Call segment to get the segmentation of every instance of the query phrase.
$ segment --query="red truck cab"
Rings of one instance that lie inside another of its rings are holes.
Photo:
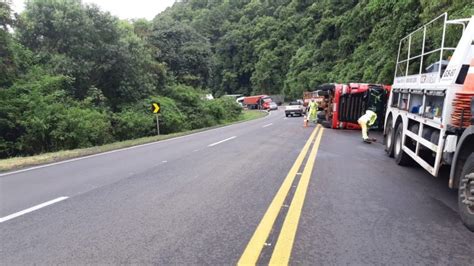
[[[378,115],[377,123],[373,126],[382,129],[384,124],[384,116],[391,87],[387,85],[359,83],[350,83],[348,84],[329,84],[321,85],[318,89],[324,92],[326,101],[325,117],[323,125],[325,124],[329,127],[333,128],[348,129],[359,129],[360,127],[357,121],[365,112],[366,110],[371,109]]]

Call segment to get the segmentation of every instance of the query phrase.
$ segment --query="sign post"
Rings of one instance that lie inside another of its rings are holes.
[[[159,114],[155,114],[156,118],[157,130],[157,135],[160,135],[159,119]]]
[[[156,117],[157,131],[157,135],[160,135],[159,118],[159,114],[161,110],[160,104],[158,103],[152,103],[152,110]]]

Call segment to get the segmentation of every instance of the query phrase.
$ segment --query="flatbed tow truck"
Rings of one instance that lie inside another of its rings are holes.
[[[389,98],[384,127],[385,149],[388,155],[395,158],[397,164],[402,165],[418,164],[436,178],[442,166],[450,167],[449,188],[458,188],[458,201],[459,211],[462,221],[470,230],[474,231],[474,87],[474,16],[464,19],[448,20],[448,14],[444,13],[408,35],[400,41],[392,92]]]

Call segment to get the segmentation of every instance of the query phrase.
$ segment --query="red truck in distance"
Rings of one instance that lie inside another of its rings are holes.
[[[272,99],[267,95],[254,95],[256,96],[252,96],[244,97],[243,101],[243,105],[248,107],[250,109],[260,109],[267,110],[270,108],[270,104],[272,101]]]

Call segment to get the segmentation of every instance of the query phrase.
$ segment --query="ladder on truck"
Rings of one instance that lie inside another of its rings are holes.
[[[446,137],[448,129],[452,123],[453,103],[457,92],[462,91],[464,79],[469,68],[470,61],[474,56],[473,42],[474,38],[474,16],[464,19],[448,20],[448,14],[444,13],[406,36],[400,41],[399,46],[394,80],[385,118],[386,124],[385,128],[389,126],[396,131],[398,125],[403,127],[402,150],[421,166],[436,177],[442,164],[450,164],[449,158],[444,158],[443,154],[453,153],[457,144]]]

